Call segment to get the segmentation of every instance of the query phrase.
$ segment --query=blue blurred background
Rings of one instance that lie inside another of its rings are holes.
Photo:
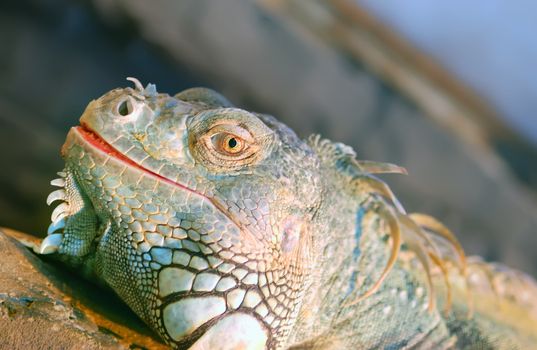
[[[468,1],[458,0],[444,1],[410,0],[406,1],[390,0],[379,1],[371,0],[357,0],[358,4],[372,13],[388,26],[408,40],[418,49],[430,55],[456,76],[473,89],[497,110],[500,117],[537,147],[537,2],[529,0],[512,1],[504,0],[484,0]],[[535,163],[537,159],[531,159]]]

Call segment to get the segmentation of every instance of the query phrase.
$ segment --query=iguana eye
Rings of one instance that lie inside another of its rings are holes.
[[[200,139],[204,146],[200,153],[204,158],[219,166],[237,166],[249,163],[253,159],[250,159],[256,152],[259,148],[252,134],[245,128],[239,125],[229,124],[218,124],[209,129]]]
[[[132,99],[130,97],[126,97],[128,98],[121,100],[116,107],[116,114],[120,116],[127,116],[131,114],[134,110],[134,107]]]
[[[246,149],[247,145],[245,141],[241,138],[233,134],[221,132],[216,134],[211,137],[211,141],[215,150],[225,155],[235,155],[239,154]]]
[[[266,157],[270,152],[275,133],[259,118],[248,112],[234,108],[224,108],[200,112],[191,119],[188,125],[188,143],[191,154],[195,160],[212,172],[218,173],[239,171],[246,170]]]

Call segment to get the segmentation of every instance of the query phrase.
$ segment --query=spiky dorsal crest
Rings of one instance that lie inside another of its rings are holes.
[[[345,172],[350,176],[354,175],[365,174],[369,175],[390,173],[395,174],[407,174],[406,169],[395,164],[380,162],[365,160],[360,160],[356,159],[356,153],[353,148],[342,143],[335,143],[327,139],[323,139],[320,135],[314,134],[309,137],[307,141],[309,145],[318,155],[322,163],[335,166],[340,171]]]
[[[137,78],[131,77],[127,77],[126,80],[130,81],[135,85],[135,89],[133,90],[137,93],[137,97],[142,100],[146,98],[147,97],[154,97],[158,94],[156,89],[156,85],[154,84],[148,83],[146,87],[144,88],[142,84]]]
[[[446,308],[449,309],[451,304],[451,288],[448,276],[447,261],[454,261],[463,276],[466,276],[466,259],[462,248],[453,234],[443,225],[432,217],[422,214],[407,214],[387,184],[373,175],[375,174],[392,173],[407,174],[405,169],[393,164],[368,161],[361,161],[356,159],[356,154],[351,147],[340,143],[334,143],[317,135],[312,135],[308,140],[308,144],[318,155],[322,164],[345,179],[349,190],[358,196],[369,195],[368,200],[361,203],[367,210],[374,210],[387,225],[392,244],[389,258],[380,276],[370,289],[350,302],[346,302],[345,306],[351,306],[370,296],[379,290],[383,282],[395,264],[399,255],[402,243],[411,251],[420,262],[426,273],[429,292],[429,311],[434,310],[436,301],[432,279],[432,266],[436,265],[444,277],[447,289],[447,299]]]

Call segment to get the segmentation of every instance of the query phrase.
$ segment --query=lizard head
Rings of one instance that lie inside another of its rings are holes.
[[[273,118],[235,108],[222,96],[208,89],[190,89],[173,96],[158,93],[152,84],[145,88],[133,78],[135,88],[116,89],[91,102],[80,119],[80,126],[71,129],[62,150],[66,165],[60,179],[52,182],[62,188],[50,195],[49,202],[59,199],[63,201],[55,212],[49,235],[41,247],[42,252],[59,254],[74,264],[79,264],[112,287],[138,314],[169,342],[179,347],[195,344],[212,349],[224,339],[230,344],[258,347],[274,347],[284,339],[297,315],[312,259],[312,222],[320,202],[319,160],[313,151],[288,128]]]

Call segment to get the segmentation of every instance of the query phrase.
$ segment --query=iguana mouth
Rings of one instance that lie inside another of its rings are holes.
[[[159,174],[156,172],[149,169],[129,158],[116,149],[102,138],[99,134],[92,130],[88,125],[81,123],[81,125],[73,128],[83,139],[96,149],[127,164],[144,172],[158,178],[158,179],[167,183],[205,198],[212,202],[210,198],[178,182],[172,180]]]
[[[142,170],[151,173],[156,176],[163,177],[143,167],[127,157],[122,154],[108,143],[101,138],[97,133],[92,130],[85,124],[82,124],[73,128],[84,138],[85,142],[86,141],[94,147],[105,153]]]
[[[82,125],[72,128],[81,135],[83,139],[95,148],[123,162],[144,172],[154,176],[165,182],[183,189],[197,194],[201,196],[206,197],[202,194],[179,183],[163,176],[143,166],[124,155],[112,146],[90,128],[82,122]]]
[[[131,166],[159,179],[159,180],[204,198],[223,214],[240,229],[243,235],[243,239],[249,241],[252,247],[260,245],[254,234],[242,224],[240,220],[227,210],[225,205],[215,197],[209,197],[182,184],[161,175],[156,172],[149,169],[129,158],[116,149],[102,138],[98,133],[92,130],[89,126],[82,122],[80,126],[73,127],[73,130],[85,141],[93,148]],[[62,148],[62,155],[64,152]]]

